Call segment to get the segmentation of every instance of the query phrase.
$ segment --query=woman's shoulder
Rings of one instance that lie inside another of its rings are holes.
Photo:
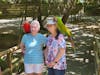
[[[66,41],[63,34],[59,34],[58,39],[58,43],[60,44],[65,43],[66,45]]]
[[[43,36],[43,34],[42,33],[38,33],[39,36]]]
[[[42,37],[45,38],[47,37],[43,34],[39,33],[38,32],[38,36],[42,38]]]
[[[28,34],[24,34],[23,37],[27,37],[30,36],[30,33],[26,33]]]
[[[64,35],[63,34],[59,34],[58,38],[64,38]]]
[[[52,38],[51,34],[47,36],[48,39]]]

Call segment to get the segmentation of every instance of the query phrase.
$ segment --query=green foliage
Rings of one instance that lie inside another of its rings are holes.
[[[75,15],[81,10],[83,6],[82,3],[80,3],[76,4],[76,7],[74,7],[74,9],[70,11],[72,12],[69,14],[74,15]]]
[[[7,62],[6,62],[4,58],[4,60],[0,58],[0,66],[2,71],[6,69],[7,68],[8,68]]]
[[[100,16],[100,7],[99,9],[100,5],[98,4],[88,4],[90,5],[86,5],[85,10],[87,15],[93,15]]]

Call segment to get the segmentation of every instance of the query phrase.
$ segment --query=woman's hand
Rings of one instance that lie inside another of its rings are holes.
[[[24,55],[25,54],[25,50],[22,50],[22,55]]]
[[[49,62],[51,63],[47,64],[47,67],[51,68],[55,66],[57,64],[54,62]]]

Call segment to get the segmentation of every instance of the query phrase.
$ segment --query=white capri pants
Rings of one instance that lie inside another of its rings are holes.
[[[25,72],[26,73],[42,73],[43,71],[43,69],[44,65],[42,64],[24,64]]]

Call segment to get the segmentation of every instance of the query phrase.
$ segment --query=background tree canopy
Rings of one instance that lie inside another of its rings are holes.
[[[5,18],[3,17],[7,18],[18,17],[25,16],[29,16],[35,18],[37,17],[41,24],[42,24],[43,21],[47,16],[52,15],[58,15],[62,16],[62,19],[65,24],[67,20],[70,15],[75,15],[79,13],[79,11],[84,10],[84,14],[87,15],[100,15],[100,1],[98,0],[0,0],[0,18]],[[44,16],[44,18],[41,17]]]

